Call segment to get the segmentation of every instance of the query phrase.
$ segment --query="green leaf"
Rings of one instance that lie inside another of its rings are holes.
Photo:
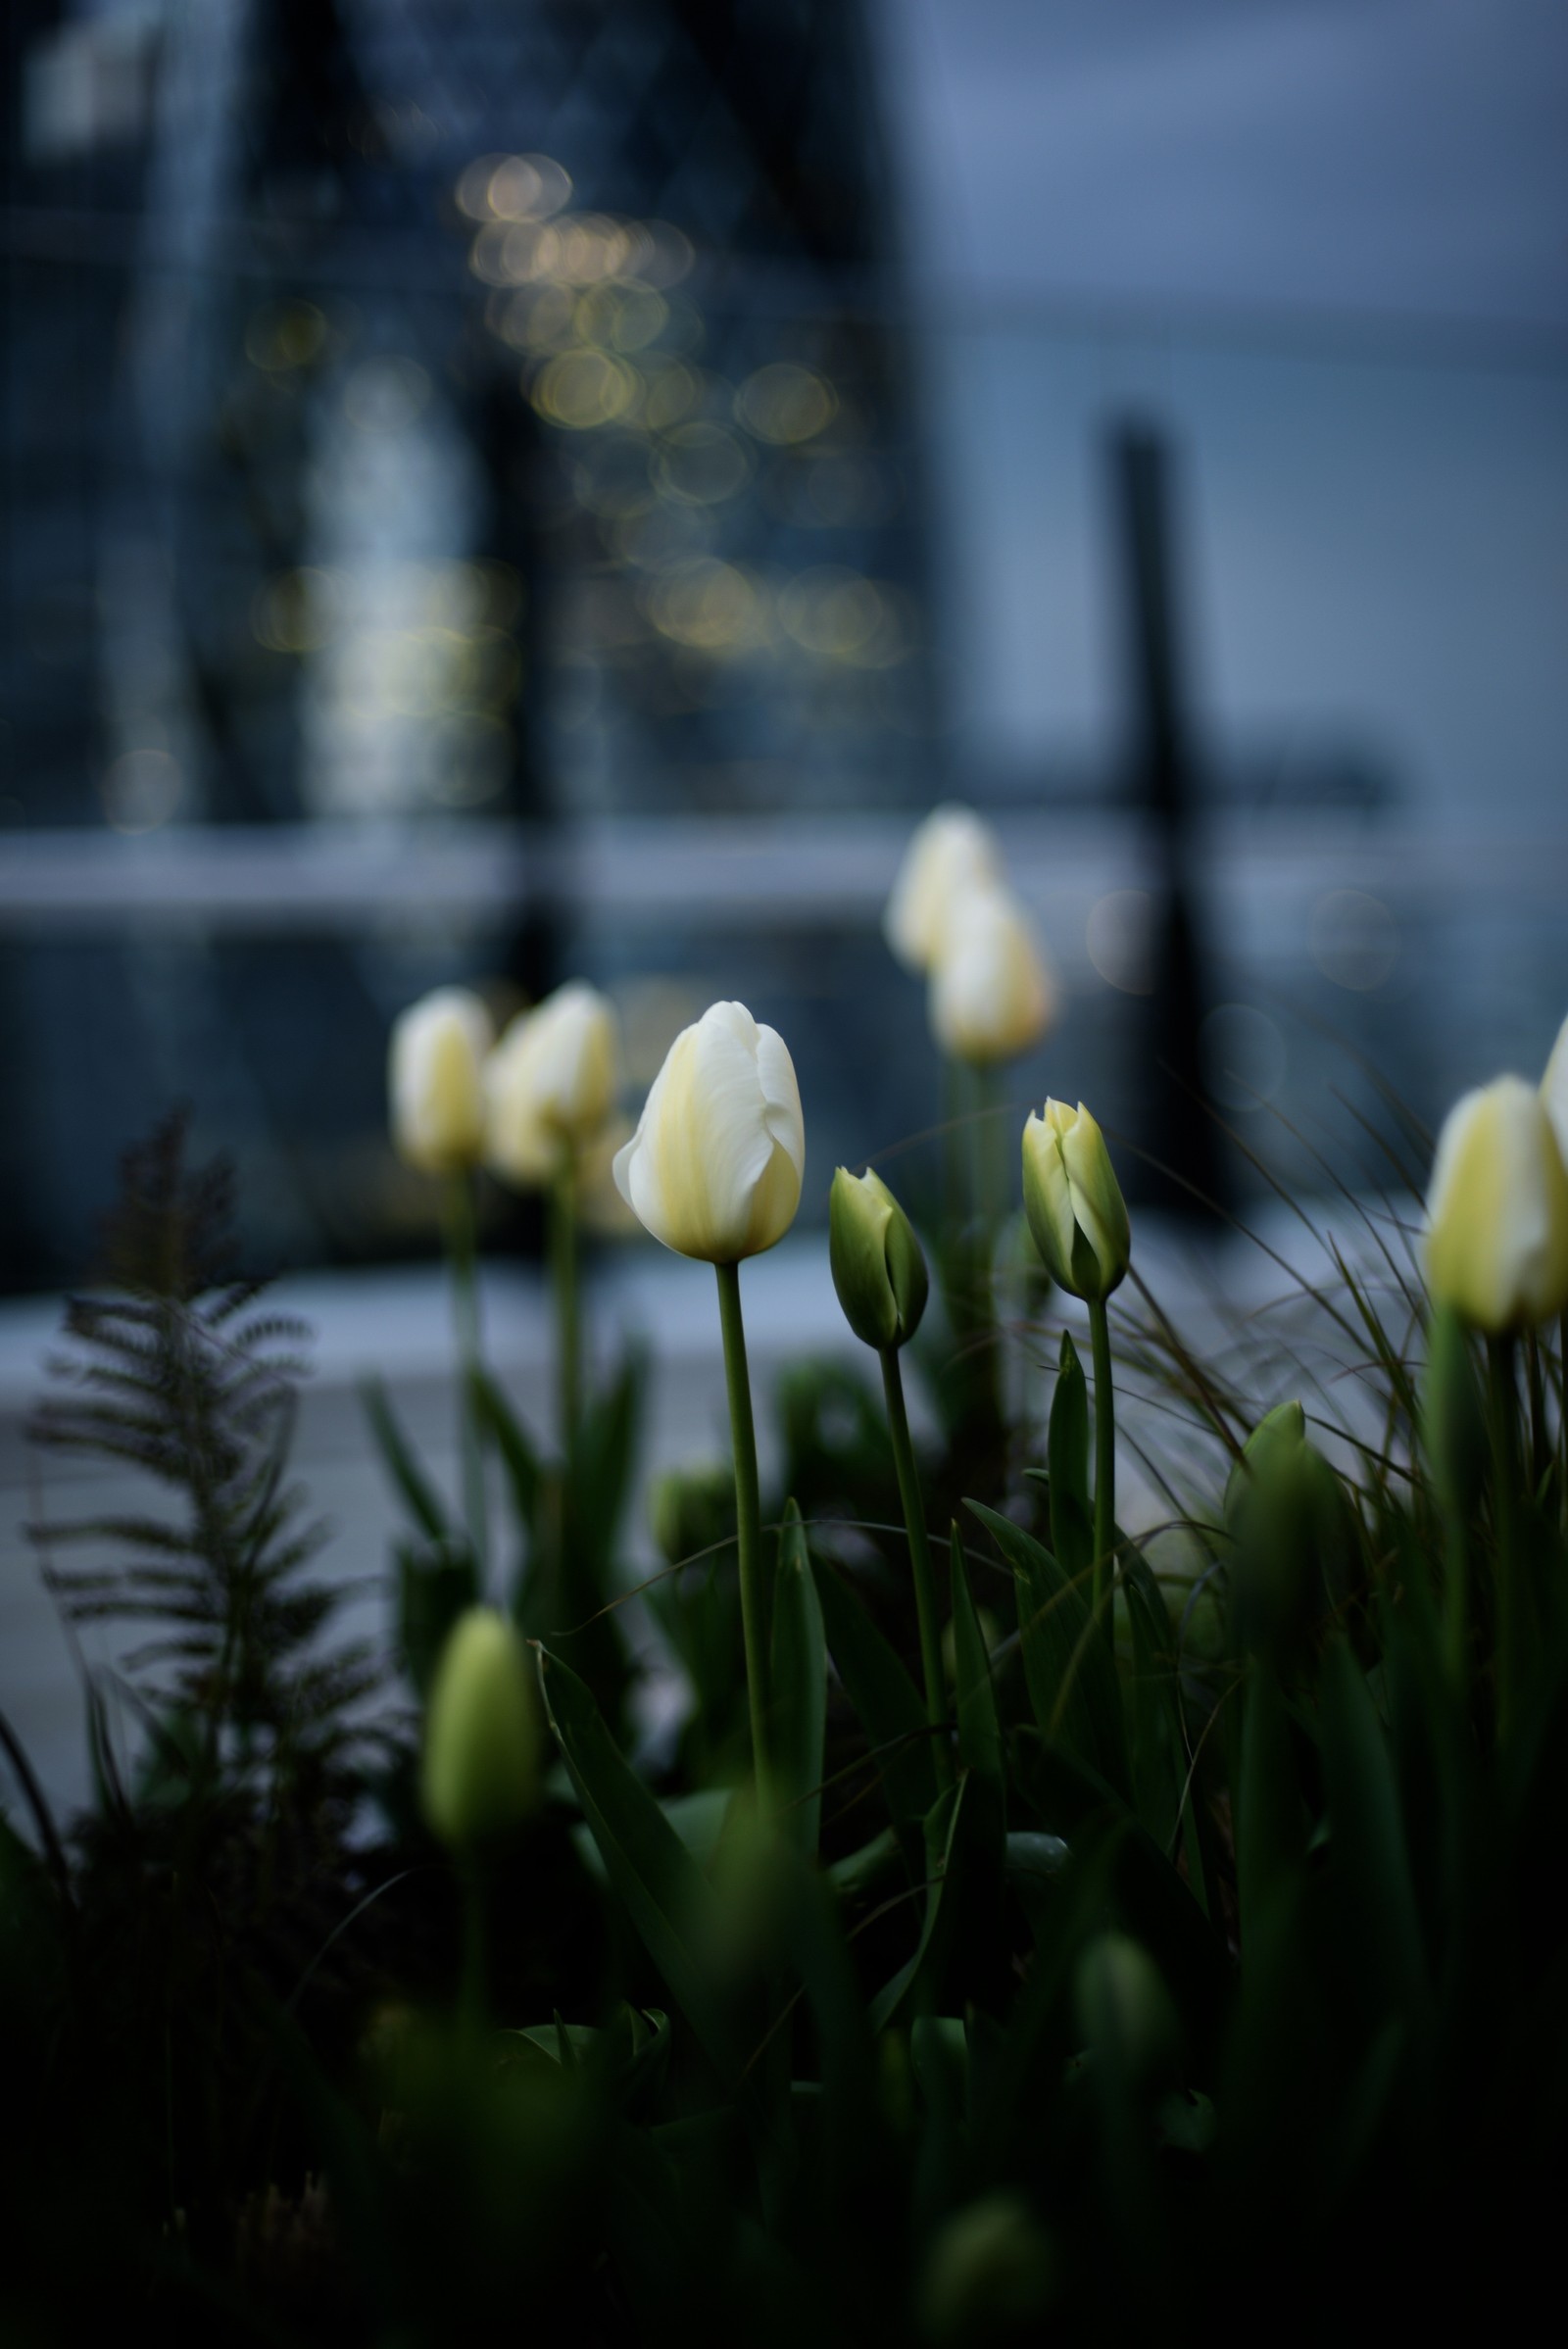
[[[639,1349],[628,1352],[608,1387],[595,1397],[584,1414],[567,1495],[567,1517],[583,1577],[577,1592],[603,1604],[605,1573],[612,1561],[637,1449],[647,1359]]]
[[[1186,1773],[1177,1665],[1163,1594],[1145,1557],[1124,1540],[1119,1542],[1120,1576],[1132,1649],[1132,1674],[1125,1690],[1131,1747],[1130,1766],[1135,1810],[1155,1842],[1166,1848],[1173,1844],[1181,1809]]]
[[[399,1650],[415,1688],[421,1697],[427,1694],[446,1638],[461,1614],[478,1602],[479,1587],[476,1563],[466,1542],[450,1542],[428,1547],[407,1541],[396,1545]]]
[[[914,1952],[872,1999],[869,2012],[872,2031],[878,2033],[892,2022],[922,1970],[935,1982],[939,1980],[961,1903],[960,1869],[956,1863],[963,1850],[962,1832],[971,1778],[966,1772],[952,1794],[943,1794],[925,1823],[932,1874],[926,1894],[921,1932]]]
[[[418,1463],[393,1412],[382,1381],[372,1378],[362,1381],[362,1396],[373,1436],[389,1471],[416,1524],[432,1542],[446,1541],[451,1530],[445,1509]]]
[[[1026,1680],[1038,1726],[1047,1739],[1062,1742],[1118,1790],[1126,1792],[1127,1771],[1119,1690],[1108,1641],[1097,1636],[1085,1587],[1069,1578],[1054,1556],[1023,1530],[976,1500],[964,1504],[995,1539],[1014,1576]]]
[[[1281,1696],[1271,1672],[1258,1663],[1246,1684],[1237,1796],[1236,1844],[1242,1949],[1244,1956],[1255,1944],[1265,1916],[1298,1883],[1305,1854],[1304,1820],[1289,1728]]]
[[[516,1520],[525,1542],[531,1542],[536,1527],[542,1473],[538,1456],[495,1378],[481,1366],[473,1365],[468,1372],[469,1407],[481,1432],[496,1445],[508,1480]]]
[[[1086,1381],[1069,1332],[1062,1331],[1058,1374],[1053,1398],[1048,1442],[1050,1517],[1053,1549],[1069,1579],[1089,1574],[1094,1562],[1093,1510],[1090,1475],[1090,1423]]]
[[[545,1710],[610,1879],[694,2032],[722,2077],[731,2083],[739,2078],[740,2062],[724,1996],[714,1980],[706,1953],[718,1945],[717,1898],[651,1792],[632,1772],[611,1738],[586,1688],[568,1668],[542,1648],[538,1652],[539,1683]]]
[[[1002,1737],[989,1655],[972,1597],[958,1526],[954,1524],[951,1535],[951,1588],[954,1633],[955,1688],[960,1759],[968,1766],[995,1782],[1000,1789],[1003,1783]]]
[[[827,1653],[821,1609],[812,1577],[807,1536],[797,1504],[792,1498],[786,1505],[780,1537],[772,1614],[769,1750],[782,1830],[804,1856],[813,1859],[818,1847],[826,1715]]]
[[[1367,1685],[1346,1642],[1336,1639],[1324,1654],[1321,1684],[1321,1735],[1334,1873],[1356,1977],[1380,1993],[1382,2012],[1408,2014],[1425,1996],[1425,1971],[1415,1895],[1392,1762]]]
[[[828,1648],[869,1742],[895,1823],[917,1827],[933,1803],[936,1789],[928,1725],[922,1702],[906,1669],[858,1597],[830,1567],[813,1558],[811,1564]]]

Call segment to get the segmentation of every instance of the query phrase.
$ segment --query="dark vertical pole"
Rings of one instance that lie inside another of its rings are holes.
[[[1222,1201],[1224,1179],[1220,1138],[1203,1104],[1198,1035],[1206,1003],[1204,965],[1192,874],[1197,780],[1183,697],[1173,577],[1170,463],[1164,440],[1144,425],[1118,427],[1112,445],[1114,491],[1123,568],[1133,738],[1133,802],[1148,814],[1159,869],[1153,927],[1152,989],[1149,999],[1136,1084],[1140,1143],[1168,1172],[1145,1168],[1139,1184],[1144,1196],[1162,1206],[1195,1211],[1201,1199]]]

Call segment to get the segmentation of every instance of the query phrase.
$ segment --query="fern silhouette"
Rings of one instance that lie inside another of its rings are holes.
[[[123,1158],[121,1199],[106,1230],[107,1294],[72,1297],[65,1311],[65,1348],[49,1364],[54,1390],[32,1418],[31,1435],[42,1445],[139,1468],[166,1488],[175,1506],[162,1514],[104,1515],[30,1527],[46,1579],[70,1624],[142,1625],[147,1631],[121,1668],[154,1723],[178,1723],[180,1736],[158,1740],[208,1777],[231,1764],[282,1771],[292,1762],[327,1762],[350,1735],[344,1713],[380,1679],[363,1643],[323,1652],[322,1637],[341,1594],[304,1572],[326,1537],[287,1471],[309,1327],[297,1319],[257,1310],[263,1284],[237,1277],[233,1171],[225,1158],[188,1168],[185,1117],[176,1113]],[[60,1553],[87,1544],[122,1553],[112,1566],[63,1564]]]

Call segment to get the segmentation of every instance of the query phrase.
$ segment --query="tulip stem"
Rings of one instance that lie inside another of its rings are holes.
[[[459,2002],[460,2028],[466,2038],[476,2044],[483,2032],[489,2005],[487,1888],[482,1861],[471,1849],[461,1854],[458,1868],[462,1896],[462,1968]]]
[[[954,1782],[934,1576],[928,1535],[907,1418],[898,1347],[891,1346],[880,1349],[892,1444],[910,1555],[925,1689],[927,1719],[935,1735],[933,1740],[939,1790],[945,1791]]]
[[[581,1419],[581,1336],[575,1199],[576,1166],[574,1153],[567,1151],[552,1188],[550,1240],[558,1321],[558,1367],[561,1451],[568,1469],[574,1464]]]
[[[1526,1626],[1522,1622],[1517,1493],[1523,1471],[1517,1443],[1519,1399],[1513,1336],[1507,1333],[1488,1340],[1493,1433],[1494,1521],[1497,1549],[1495,1641],[1498,1737],[1507,1737],[1513,1705],[1516,1655]]]
[[[1115,1443],[1114,1398],[1107,1307],[1104,1298],[1088,1302],[1095,1383],[1095,1416],[1096,1420],[1093,1599],[1097,1619],[1104,1600],[1108,1574],[1114,1588],[1115,1507]]]
[[[739,1264],[721,1262],[714,1266],[717,1281],[736,1492],[738,1564],[751,1733],[759,1812],[767,1816],[772,1810],[766,1736],[765,1627],[760,1551],[760,1508],[754,1421],[740,1292]]]
[[[460,1369],[459,1437],[467,1529],[481,1585],[484,1579],[487,1545],[483,1455],[471,1390],[473,1375],[480,1367],[481,1347],[474,1196],[471,1173],[465,1169],[451,1175],[447,1190],[448,1233],[455,1337]]]

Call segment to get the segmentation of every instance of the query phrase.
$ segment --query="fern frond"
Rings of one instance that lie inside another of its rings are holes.
[[[236,1276],[232,1176],[224,1163],[187,1168],[182,1121],[169,1120],[124,1161],[122,1199],[107,1235],[108,1292],[69,1299],[51,1393],[31,1422],[34,1441],[52,1449],[135,1468],[179,1497],[173,1517],[117,1511],[28,1529],[45,1561],[45,1579],[67,1619],[145,1632],[121,1668],[150,1718],[172,1707],[203,1726],[199,1748],[220,1761],[232,1739],[253,1770],[257,1732],[277,1734],[279,1751],[315,1767],[348,1737],[341,1713],[371,1691],[379,1675],[361,1646],[323,1656],[319,1648],[341,1595],[305,1573],[327,1537],[288,1468],[309,1330],[295,1315],[256,1310],[263,1284]],[[66,1564],[62,1556],[89,1545],[119,1553],[114,1566]]]

